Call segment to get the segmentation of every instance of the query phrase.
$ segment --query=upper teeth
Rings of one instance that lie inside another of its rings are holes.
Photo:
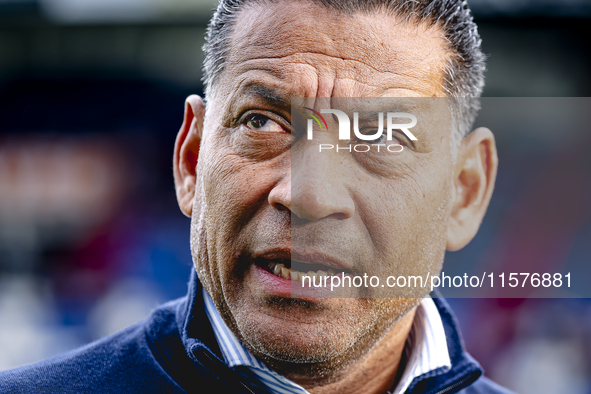
[[[317,276],[332,276],[336,274],[336,270],[331,268],[326,271],[321,270],[315,271],[309,271],[305,273],[285,267],[285,265],[280,263],[279,264],[271,262],[268,267],[274,275],[284,278],[283,279],[299,280],[303,276],[308,276],[312,277]]]

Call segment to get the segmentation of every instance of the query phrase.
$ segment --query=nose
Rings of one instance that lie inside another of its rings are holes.
[[[339,165],[334,162],[339,160],[327,152],[321,153],[310,151],[296,159],[292,153],[291,172],[269,192],[269,202],[275,209],[288,209],[293,214],[302,219],[309,221],[316,221],[328,218],[341,220],[351,218],[355,212],[355,203],[346,185],[346,177]]]

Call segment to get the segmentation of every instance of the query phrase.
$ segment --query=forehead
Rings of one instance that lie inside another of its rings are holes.
[[[223,80],[226,87],[234,91],[244,84],[273,84],[287,91],[291,96],[306,97],[321,97],[442,96],[443,69],[446,59],[445,41],[439,29],[407,22],[401,18],[381,11],[345,15],[316,4],[295,0],[282,0],[274,4],[262,3],[251,3],[239,13],[231,38],[229,55]]]

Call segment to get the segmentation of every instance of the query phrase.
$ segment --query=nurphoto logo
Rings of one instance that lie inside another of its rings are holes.
[[[372,148],[393,153],[403,152],[404,147],[399,143],[388,143],[393,140],[393,132],[397,130],[403,133],[410,141],[416,141],[417,139],[409,129],[417,125],[417,119],[413,114],[402,112],[388,112],[386,115],[386,133],[384,136],[384,112],[378,112],[377,115],[378,124],[377,128],[373,127],[372,132],[366,133],[361,131],[359,125],[359,112],[353,112],[353,130],[354,136],[353,140],[369,142],[352,145],[342,146],[331,144],[319,144],[319,152],[330,150],[342,151],[369,152]],[[308,116],[307,123],[307,139],[312,141],[314,133],[314,121],[321,130],[328,131],[328,126],[326,121],[322,114],[331,114],[335,116],[339,124],[338,131],[339,140],[352,140],[351,135],[351,122],[349,117],[345,112],[335,109],[321,109],[320,112],[308,107],[304,107],[304,114]],[[410,122],[400,123],[403,119],[410,120]]]

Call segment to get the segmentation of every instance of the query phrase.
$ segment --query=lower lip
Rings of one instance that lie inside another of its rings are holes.
[[[277,276],[270,272],[268,270],[257,265],[253,265],[254,269],[254,276],[264,290],[268,293],[275,296],[291,298],[292,296],[292,289],[296,286],[298,286],[297,297],[299,299],[303,299],[322,298],[323,289],[318,288],[302,287],[302,282],[298,280],[294,281],[290,279],[285,279],[281,277]]]

